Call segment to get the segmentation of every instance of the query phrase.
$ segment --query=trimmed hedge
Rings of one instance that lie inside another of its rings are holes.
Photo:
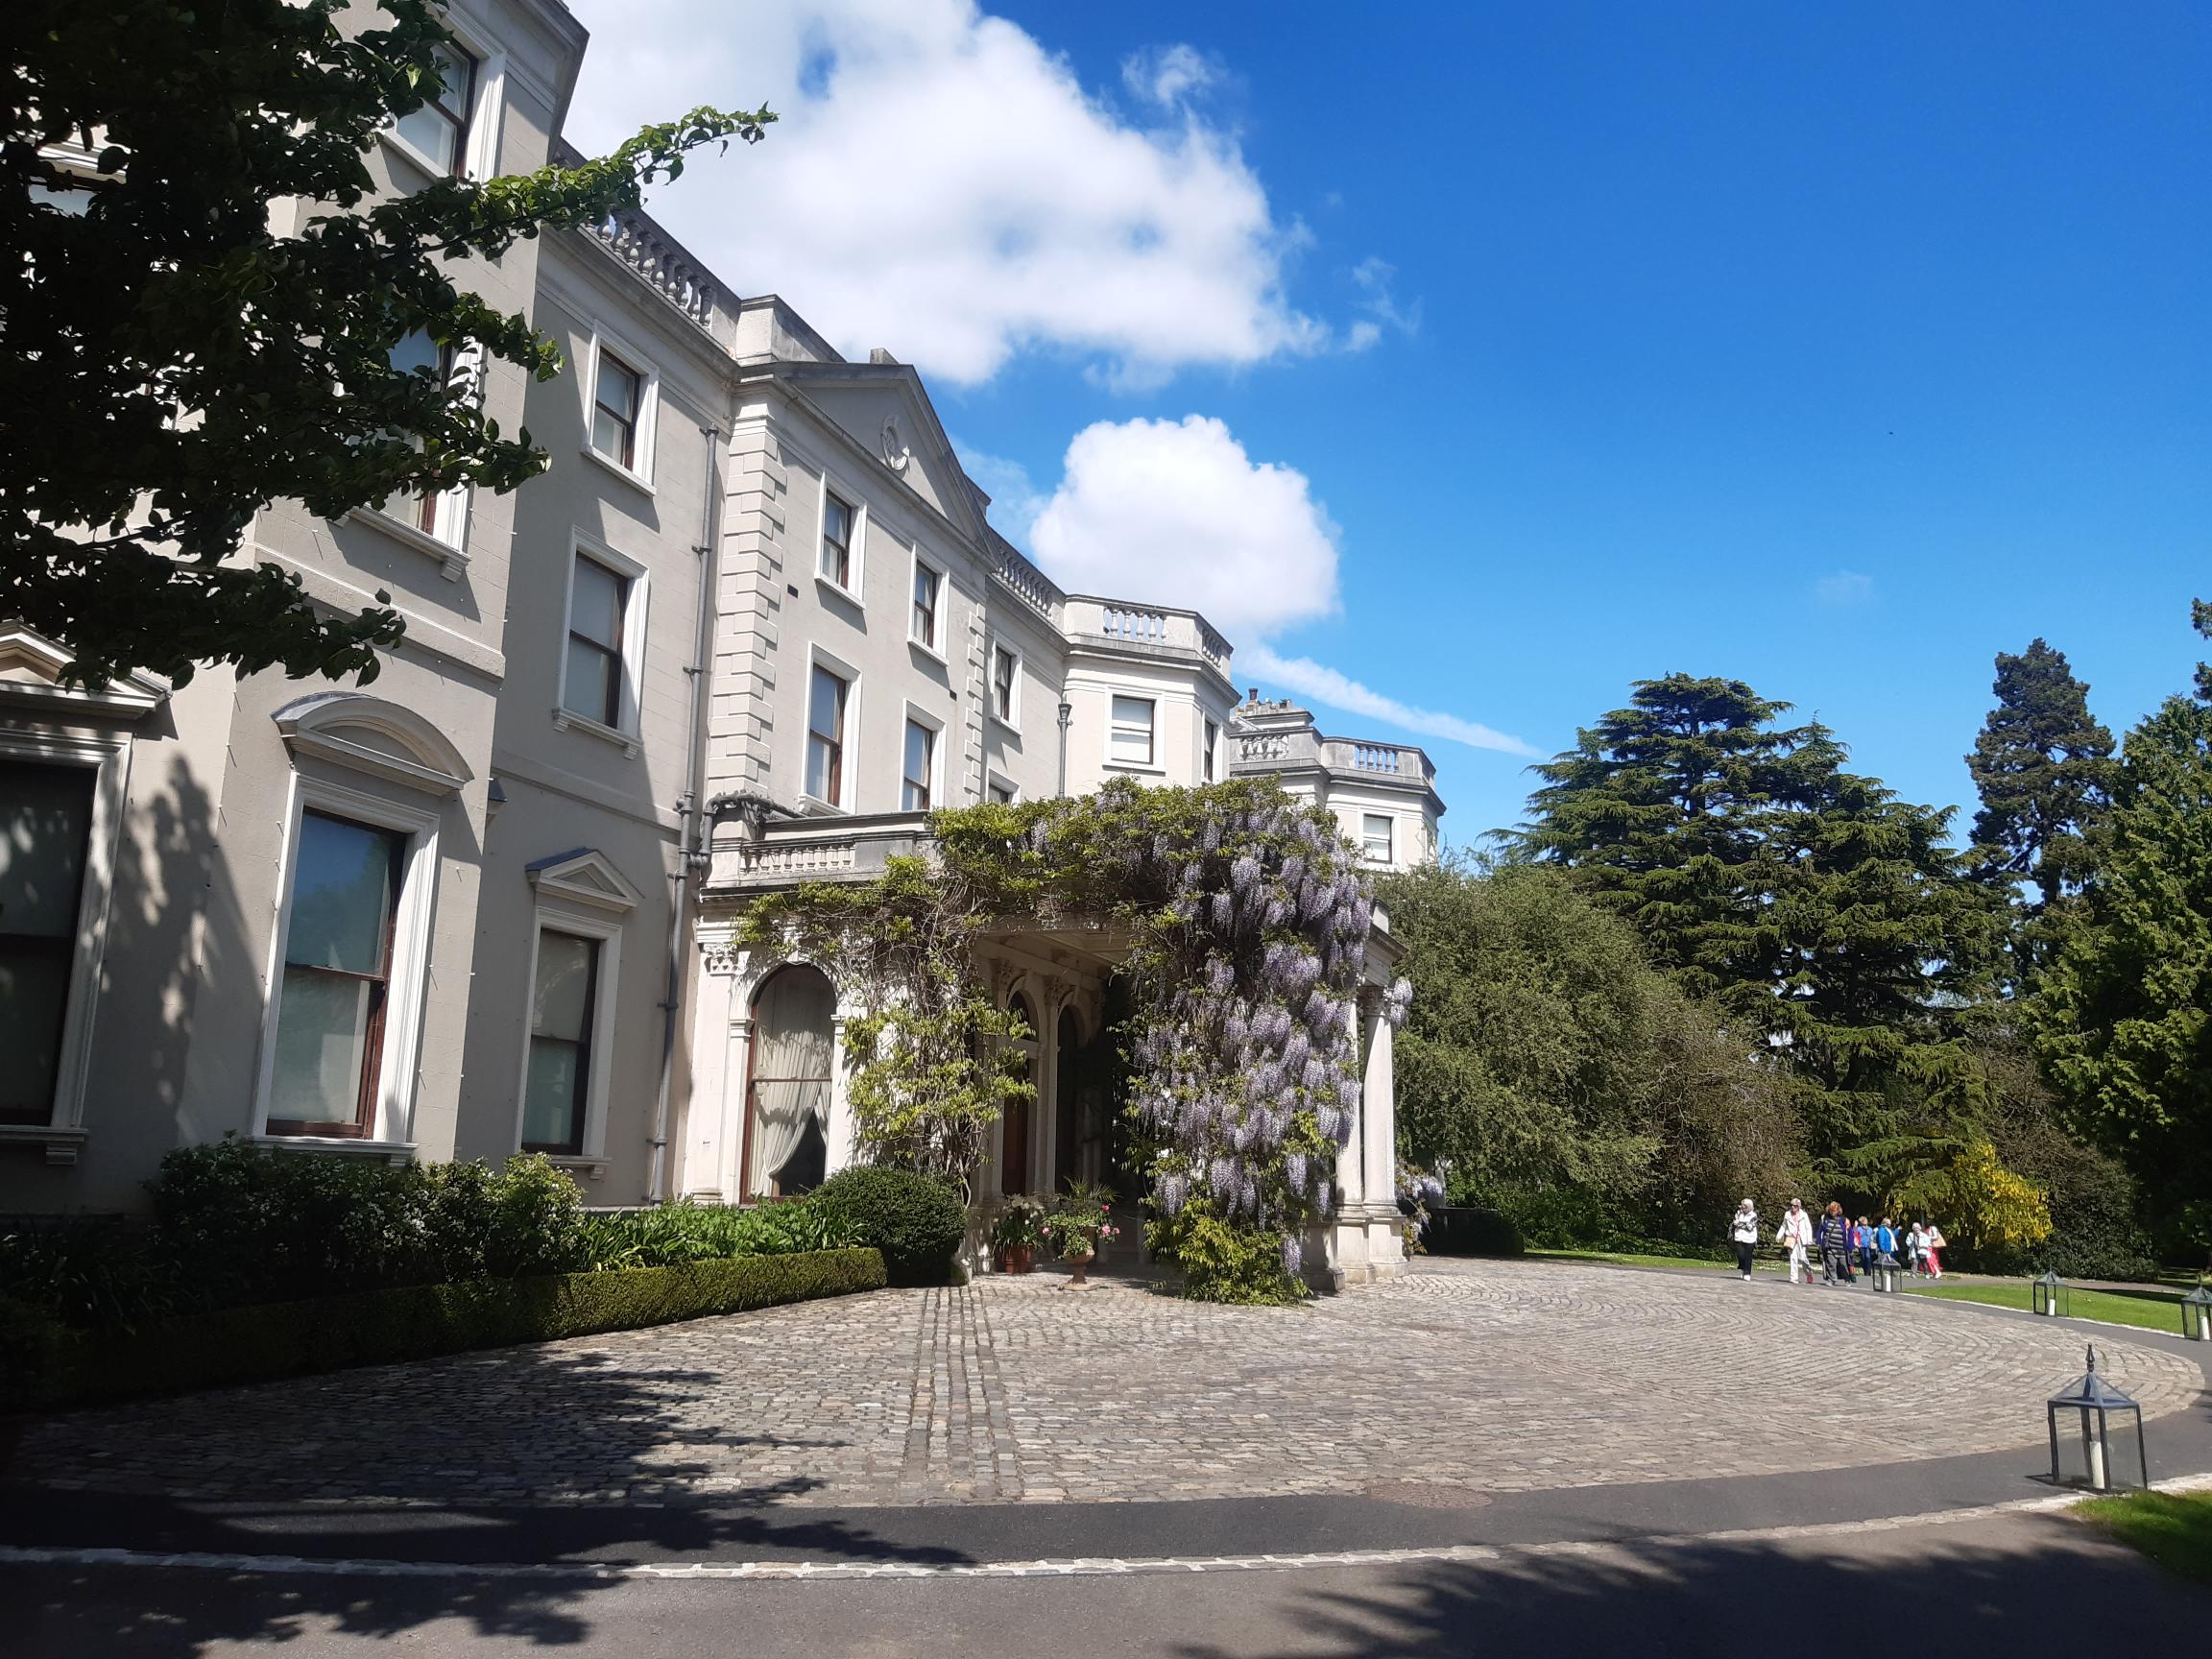
[[[886,1284],[885,1261],[875,1248],[852,1248],[696,1262],[679,1266],[408,1286],[293,1302],[246,1307],[165,1320],[133,1330],[65,1334],[37,1349],[29,1366],[1,1368],[0,1409],[84,1404],[267,1380],[292,1375],[618,1331],[881,1287]]]

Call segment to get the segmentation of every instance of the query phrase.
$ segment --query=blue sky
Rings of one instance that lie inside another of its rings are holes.
[[[1460,721],[1550,754],[1643,677],[1677,669],[1737,676],[1830,722],[1867,769],[1916,799],[1972,807],[1962,757],[1987,706],[1992,654],[2042,635],[2069,654],[2116,729],[2187,684],[2198,652],[2187,601],[2212,589],[2212,12],[2200,5],[1463,5],[1360,9],[1294,5],[763,3],[731,8],[714,54],[699,49],[695,5],[638,13],[646,44],[605,51],[617,29],[603,0],[576,123],[596,142],[637,113],[612,85],[689,91],[638,58],[665,12],[669,52],[737,101],[792,81],[795,118],[701,189],[690,175],[653,208],[747,292],[777,288],[845,346],[881,344],[925,368],[943,417],[1024,544],[1074,570],[1104,548],[1166,585],[1213,577],[1239,645],[1365,687],[1321,716],[1338,733],[1411,736],[1435,757],[1455,841],[1519,817],[1527,757],[1434,734]],[[931,209],[878,245],[840,245],[805,209],[865,172],[858,204]],[[1207,535],[1178,488],[1222,504],[1254,533]],[[1334,561],[1336,608],[1281,599]],[[902,133],[867,129],[893,84],[913,100]],[[752,193],[753,229],[713,245]],[[1378,698],[1410,707],[1411,731],[1377,716]]]

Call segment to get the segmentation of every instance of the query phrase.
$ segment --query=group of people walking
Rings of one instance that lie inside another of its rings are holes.
[[[1773,1242],[1787,1251],[1791,1283],[1812,1284],[1812,1254],[1818,1251],[1823,1284],[1852,1284],[1860,1271],[1870,1272],[1885,1254],[1916,1277],[1942,1278],[1940,1253],[1948,1242],[1934,1222],[1915,1219],[1901,1233],[1887,1214],[1876,1224],[1863,1215],[1852,1220],[1838,1202],[1831,1201],[1817,1217],[1794,1198],[1773,1236]],[[1746,1282],[1752,1277],[1753,1257],[1764,1231],[1752,1199],[1744,1198],[1732,1220],[1730,1232],[1740,1272]]]

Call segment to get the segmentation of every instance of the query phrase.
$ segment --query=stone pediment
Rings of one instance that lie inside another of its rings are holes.
[[[827,421],[837,427],[968,537],[983,534],[983,507],[979,493],[962,469],[915,371],[903,364],[793,363],[782,366],[783,377]]]
[[[435,795],[448,795],[456,792],[474,776],[462,754],[441,729],[418,712],[387,700],[354,692],[327,692],[294,700],[272,716],[295,757],[311,757]]]
[[[534,861],[526,866],[526,877],[541,896],[554,896],[570,902],[615,913],[627,913],[640,903],[643,895],[629,882],[607,856],[596,849],[575,849]]]
[[[36,709],[59,720],[87,714],[136,722],[169,697],[172,686],[162,677],[138,669],[119,679],[92,687],[65,685],[61,677],[71,658],[68,652],[45,637],[17,623],[0,624],[0,705]]]

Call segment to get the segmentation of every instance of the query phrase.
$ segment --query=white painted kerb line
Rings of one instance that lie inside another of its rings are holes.
[[[1837,1523],[1519,1546],[1465,1545],[1362,1551],[1187,1557],[1084,1557],[983,1563],[871,1563],[811,1560],[679,1564],[517,1563],[474,1564],[312,1558],[230,1552],[166,1552],[103,1549],[0,1546],[0,1565],[190,1570],[288,1576],[512,1579],[597,1583],[636,1580],[724,1581],[1064,1577],[1149,1574],[1298,1571],[1461,1563],[1599,1554],[1622,1550],[1853,1535],[1965,1523],[2002,1516],[2060,1510],[2082,1501],[2084,1494],[2071,1493],[1933,1513]],[[2156,1489],[2170,1494],[2212,1489],[2212,1473],[2162,1480]]]

